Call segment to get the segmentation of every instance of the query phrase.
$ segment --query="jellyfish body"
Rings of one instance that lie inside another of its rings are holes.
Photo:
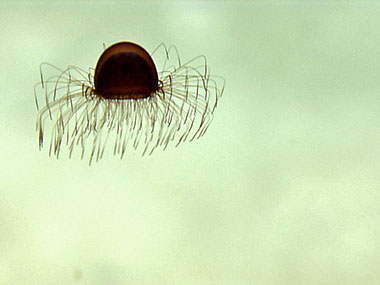
[[[98,61],[95,71],[94,82],[96,94],[106,99],[137,99],[149,97],[158,90],[158,76],[155,65],[151,57],[142,47],[130,42],[120,42],[112,46],[104,51]]]
[[[38,111],[37,122],[40,150],[43,145],[46,132],[51,131],[49,154],[59,157],[63,141],[68,145],[69,157],[79,146],[82,159],[90,145],[89,161],[102,158],[108,140],[114,140],[113,152],[123,157],[129,143],[136,149],[141,147],[142,154],[151,153],[158,147],[165,149],[171,141],[175,141],[176,146],[185,141],[201,137],[206,131],[212,120],[215,108],[224,89],[224,79],[210,75],[205,56],[200,56],[182,64],[175,46],[167,48],[161,44],[152,54],[162,48],[164,53],[164,58],[161,71],[157,72],[156,66],[150,54],[138,45],[130,42],[119,42],[104,50],[97,63],[95,70],[91,69],[87,72],[73,65],[61,70],[48,63],[43,63],[40,68],[41,80],[35,87],[35,98]],[[47,69],[55,73],[46,77]]]

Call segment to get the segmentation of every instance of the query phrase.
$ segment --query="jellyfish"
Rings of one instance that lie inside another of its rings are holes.
[[[76,66],[70,65],[65,70],[48,63],[41,63],[40,68],[40,80],[34,89],[37,112],[36,126],[40,151],[47,136],[50,138],[49,155],[59,158],[62,146],[66,144],[69,157],[79,148],[81,158],[88,154],[90,165],[93,160],[97,161],[102,158],[109,140],[113,140],[113,153],[121,158],[125,155],[127,148],[140,149],[142,154],[152,154],[156,148],[166,149],[171,142],[177,146],[183,142],[200,138],[205,134],[212,120],[219,100],[223,93],[225,81],[222,77],[211,75],[205,56],[201,55],[183,63],[175,46],[167,46],[160,44],[150,55],[143,47],[131,42],[118,42],[105,49],[99,58],[95,69],[90,68],[88,72]],[[161,69],[157,71],[156,65],[152,58],[160,49],[163,54]]]

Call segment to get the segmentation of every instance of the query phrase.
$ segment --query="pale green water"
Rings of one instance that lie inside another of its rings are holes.
[[[293,1],[288,5],[265,2],[169,1],[135,3],[65,2],[30,4],[25,2],[0,3],[0,83],[2,94],[0,129],[1,158],[0,181],[0,284],[380,284],[380,8],[369,1],[345,1],[345,5],[332,1]],[[226,77],[226,89],[208,133],[202,139],[144,157],[130,150],[123,161],[108,154],[102,161],[89,167],[86,160],[48,157],[46,148],[39,152],[35,121],[33,86],[39,79],[39,63],[46,61],[63,68],[70,64],[85,68],[94,67],[103,47],[122,40],[135,41],[151,51],[160,43],[175,44],[184,60],[203,54],[207,56],[212,72]]]

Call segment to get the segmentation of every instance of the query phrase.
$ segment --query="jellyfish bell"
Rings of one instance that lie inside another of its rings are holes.
[[[212,120],[215,109],[224,89],[224,79],[211,74],[205,56],[198,56],[184,63],[181,62],[177,49],[173,46],[167,47],[161,43],[150,55],[143,47],[131,42],[119,42],[105,49],[98,60],[95,70],[90,68],[88,72],[78,67],[69,65],[66,69],[60,69],[48,63],[42,63],[40,67],[41,81],[35,85],[35,100],[38,112],[36,125],[39,133],[39,145],[41,149],[46,138],[50,137],[49,155],[59,157],[63,142],[67,145],[70,158],[77,147],[81,150],[81,159],[87,153],[90,161],[101,159],[106,148],[107,141],[113,141],[113,153],[123,157],[127,148],[141,149],[143,156],[146,152],[150,154],[157,148],[165,149],[173,140],[176,146],[183,142],[199,138],[206,132]],[[152,58],[157,56],[161,50],[162,65],[158,71]]]
[[[104,51],[100,57],[96,66],[94,79],[95,93],[107,99],[136,99],[149,97],[158,90],[158,74],[154,63],[150,55],[141,47],[134,43],[128,42],[120,42],[111,46]]]

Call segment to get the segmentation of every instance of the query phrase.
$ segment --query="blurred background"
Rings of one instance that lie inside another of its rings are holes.
[[[0,85],[1,89],[0,122],[0,284],[380,284],[380,6],[370,1],[72,1],[4,1],[0,2]],[[40,79],[39,68],[40,62],[49,62],[60,68],[75,65],[87,70],[95,65],[105,45],[124,40],[137,42],[151,52],[159,43],[175,44],[183,61],[201,54],[206,56],[212,73],[226,78],[226,88],[208,132],[199,140],[142,157],[130,147],[123,161],[107,152],[103,160],[88,167],[88,159],[49,158],[47,146],[39,152],[33,87]]]

